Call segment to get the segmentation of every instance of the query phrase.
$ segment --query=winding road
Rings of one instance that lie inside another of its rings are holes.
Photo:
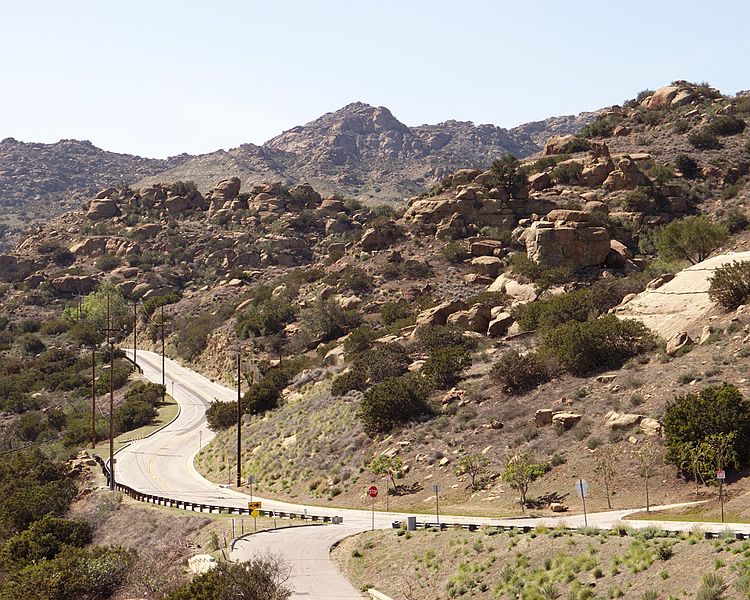
[[[196,472],[193,461],[201,446],[208,444],[215,435],[206,426],[205,410],[213,400],[236,401],[236,391],[218,384],[170,359],[165,360],[165,381],[180,408],[177,418],[164,428],[146,438],[135,441],[118,452],[115,461],[115,479],[141,492],[192,502],[246,508],[250,496],[209,481]],[[373,523],[370,510],[337,509],[282,502],[255,496],[267,510],[294,512],[343,517],[343,524],[288,528],[251,535],[236,541],[230,557],[236,561],[269,554],[280,555],[292,566],[288,585],[293,589],[293,599],[362,599],[361,595],[336,568],[329,556],[331,546],[345,537],[370,529]],[[441,516],[442,523],[470,522],[479,524],[518,526],[556,525],[563,523],[571,527],[583,526],[583,515],[567,515],[563,517],[498,519],[488,518]],[[137,361],[147,379],[156,383],[162,382],[161,355],[138,349]],[[642,509],[635,509],[588,514],[588,525],[604,528],[610,527],[627,515]],[[691,530],[696,523],[653,521],[628,521],[632,527],[654,526],[675,531]],[[404,514],[377,511],[374,518],[375,528],[389,528],[394,520],[403,520]],[[727,527],[750,534],[750,524],[702,524],[703,530],[720,531]],[[432,521],[435,515],[417,515],[418,519]],[[133,356],[132,350],[125,350],[129,357]]]

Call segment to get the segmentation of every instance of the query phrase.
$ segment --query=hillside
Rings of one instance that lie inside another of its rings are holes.
[[[593,118],[594,113],[586,113],[573,117],[557,117],[507,130],[494,126],[452,121],[410,128],[397,121],[386,108],[354,103],[305,125],[287,131],[260,146],[250,144],[197,156],[181,155],[162,160],[104,151],[85,141],[65,140],[52,144],[25,143],[9,138],[0,143],[0,250],[9,248],[29,226],[76,207],[87,197],[103,188],[122,183],[142,185],[163,181],[193,180],[204,193],[218,180],[235,176],[247,181],[311,182],[324,193],[335,193],[375,200],[400,200],[432,185],[447,174],[463,166],[486,167],[494,158],[507,152],[525,156],[539,151],[541,142],[552,134],[575,132]]]
[[[180,181],[105,190],[84,207],[54,219],[0,258],[3,352],[16,368],[42,344],[76,350],[76,341],[63,326],[27,332],[27,320],[51,321],[95,290],[108,288],[116,303],[138,302],[140,345],[157,349],[159,306],[164,306],[168,353],[208,375],[232,383],[235,348],[245,353],[244,439],[249,458],[244,473],[256,476],[258,494],[338,505],[363,505],[373,457],[401,458],[390,500],[399,511],[432,505],[432,483],[442,484],[446,511],[511,515],[519,510],[518,496],[500,476],[510,456],[526,453],[545,469],[531,486],[526,508],[543,514],[555,500],[575,509],[572,479],[591,472],[606,449],[618,455],[613,501],[619,507],[643,503],[639,463],[643,448],[664,449],[661,435],[666,406],[679,395],[728,382],[747,399],[748,313],[712,305],[690,333],[695,343],[669,347],[636,321],[619,320],[609,312],[646,289],[657,289],[699,256],[669,254],[663,228],[696,223],[713,234],[698,254],[748,250],[747,213],[750,134],[746,127],[750,104],[744,97],[729,98],[704,85],[678,82],[602,113],[577,135],[554,136],[539,153],[518,162],[507,155],[485,171],[463,167],[425,188],[403,208],[376,206],[319,192],[315,186],[230,178],[199,189]],[[382,157],[381,134],[390,140],[400,124],[380,111],[359,105],[346,127],[318,125],[341,138],[342,165],[355,165],[357,156]],[[207,477],[224,482],[233,464],[235,406],[216,405],[208,417],[220,434],[198,457],[197,466]],[[331,160],[302,128],[274,139],[274,156],[310,153],[310,172],[320,173]],[[652,502],[692,498],[695,491],[672,464],[660,463],[653,474]],[[38,387],[30,385],[0,398],[11,424],[23,410],[44,420]],[[401,128],[401,142],[392,146],[393,161],[419,152],[416,133]],[[487,458],[475,486],[455,467],[471,454]],[[747,491],[744,469],[731,471],[731,495]],[[592,484],[592,510],[606,506],[600,481]],[[118,330],[125,345],[132,326],[126,319]],[[501,144],[504,134],[492,129],[487,144]],[[42,398],[57,399],[60,391],[48,390]],[[714,488],[701,486],[700,493],[710,498]],[[276,168],[269,157],[262,168]]]

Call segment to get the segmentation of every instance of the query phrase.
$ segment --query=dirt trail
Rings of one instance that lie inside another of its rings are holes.
[[[735,261],[750,261],[750,251],[720,255],[707,259],[680,272],[670,281],[657,289],[644,291],[628,302],[615,308],[615,312],[619,317],[637,319],[664,338],[668,340],[681,331],[686,331],[692,335],[700,333],[706,318],[715,305],[708,297],[711,276],[717,268]]]

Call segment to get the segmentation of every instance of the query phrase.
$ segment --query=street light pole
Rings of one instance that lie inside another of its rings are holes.
[[[241,351],[238,347],[237,360],[237,465],[236,484],[238,488],[241,486],[241,470],[242,460],[241,455],[242,451],[241,438],[241,420],[242,414],[241,391]]]
[[[162,365],[162,405],[165,401],[166,388],[165,369],[165,336],[164,329],[165,325],[164,316],[164,308],[162,305],[160,308],[160,316],[161,324],[160,322],[161,332],[161,343]]]

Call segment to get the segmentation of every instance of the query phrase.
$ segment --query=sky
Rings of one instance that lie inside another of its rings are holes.
[[[479,1],[407,0],[200,0],[0,0],[0,136],[31,142],[54,142],[64,138],[87,139],[103,149],[154,157],[228,149],[249,142],[259,144],[289,128],[356,101],[387,107],[407,126],[456,119],[509,127],[555,115],[571,114],[620,103],[644,89],[654,89],[677,79],[708,82],[728,94],[750,88],[750,1],[709,2],[658,0],[621,2],[570,0]]]

